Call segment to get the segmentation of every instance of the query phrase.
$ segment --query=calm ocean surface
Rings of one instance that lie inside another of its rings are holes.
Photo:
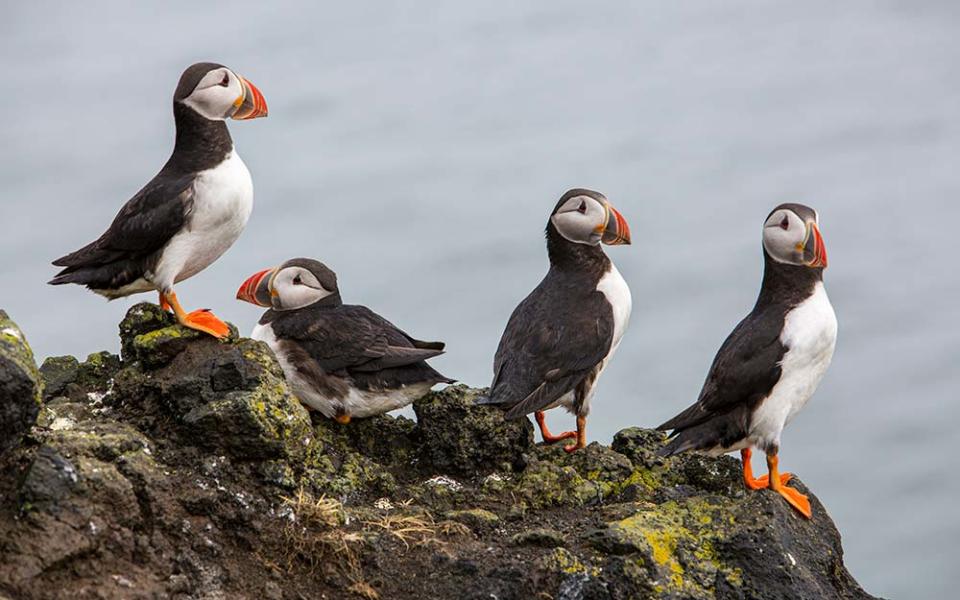
[[[936,1],[601,3],[545,0],[469,7],[437,3],[334,3],[298,6],[235,2],[217,8],[177,1],[163,6],[6,2],[0,29],[0,185],[0,303],[25,329],[39,357],[117,349],[116,325],[127,307],[152,295],[108,303],[78,287],[49,288],[49,261],[99,236],[121,205],[165,162],[173,143],[170,98],[182,68],[200,59],[221,61],[258,84],[269,102],[269,119],[230,124],[237,147],[255,178],[256,204],[250,226],[234,248],[210,269],[177,288],[187,308],[210,307],[248,332],[260,313],[232,298],[247,275],[297,255],[320,258],[338,273],[345,301],[367,304],[420,338],[446,340],[449,353],[434,362],[442,372],[478,387],[489,382],[493,353],[507,317],[547,269],[541,230],[556,200],[569,186],[592,187],[605,193],[630,221],[635,245],[607,250],[634,291],[634,313],[627,335],[600,385],[590,423],[590,438],[606,442],[626,424],[655,425],[693,402],[717,347],[755,300],[761,273],[760,228],[770,207],[788,200],[817,207],[831,262],[825,280],[841,326],[835,360],[816,396],[783,437],[782,463],[816,491],[843,533],[847,564],[869,592],[890,597],[942,599],[956,594],[959,526],[954,458],[960,409],[960,270],[956,267],[960,226],[960,3]],[[570,418],[558,413],[550,422],[561,428]]]

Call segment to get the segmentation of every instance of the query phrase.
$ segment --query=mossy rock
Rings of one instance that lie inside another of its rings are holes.
[[[446,520],[456,521],[468,526],[475,531],[481,531],[495,527],[500,522],[500,518],[493,512],[479,508],[473,508],[469,509],[465,509],[448,511],[445,515]]]
[[[522,470],[525,464],[525,455],[533,449],[533,427],[527,419],[505,420],[501,409],[490,406],[475,405],[475,401],[483,391],[457,385],[433,392],[414,402],[421,457],[437,472],[474,477],[498,470]]]
[[[40,375],[31,349],[24,334],[2,309],[0,312],[0,433],[0,454],[17,446],[36,421],[41,405],[42,384]]]
[[[79,374],[79,360],[73,356],[67,355],[63,356],[48,357],[40,367],[39,371],[44,383],[44,400],[66,394],[68,384],[76,382]]]

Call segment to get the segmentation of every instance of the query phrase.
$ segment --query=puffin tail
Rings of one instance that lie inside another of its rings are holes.
[[[686,436],[679,435],[671,438],[668,443],[657,450],[656,454],[661,457],[668,457],[676,455],[695,448],[693,440]]]

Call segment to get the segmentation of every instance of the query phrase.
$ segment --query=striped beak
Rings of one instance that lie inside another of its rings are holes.
[[[268,308],[272,306],[271,298],[272,294],[270,287],[270,283],[273,275],[276,269],[267,269],[256,273],[247,279],[240,287],[236,295],[237,299],[263,307]]]
[[[620,212],[607,202],[606,206],[607,212],[607,221],[602,234],[601,239],[602,243],[609,245],[613,245],[630,244],[630,232],[628,224]]]
[[[809,267],[815,267],[826,268],[828,263],[824,241],[818,227],[817,223],[813,222],[809,222],[807,226],[807,233],[805,241],[803,245],[803,254],[804,260]]]
[[[268,109],[264,97],[257,87],[244,78],[238,75],[238,77],[243,89],[243,93],[234,103],[236,109],[231,118],[238,120],[246,120],[261,117],[266,117],[268,114]]]

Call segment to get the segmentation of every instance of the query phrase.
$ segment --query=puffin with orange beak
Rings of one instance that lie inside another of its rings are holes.
[[[402,407],[423,396],[437,383],[455,383],[424,362],[443,353],[444,343],[416,340],[365,306],[343,304],[334,272],[318,261],[306,258],[295,258],[287,261],[280,266],[255,273],[243,283],[237,293],[237,299],[268,308],[253,331],[251,338],[266,342],[274,352],[294,393],[304,405],[345,425],[353,418],[369,417]]]
[[[550,268],[542,281],[514,310],[502,336],[494,360],[494,377],[488,394],[477,402],[502,406],[509,420],[533,413],[545,443],[573,439],[563,448],[569,452],[586,447],[586,421],[599,377],[617,349],[629,321],[632,304],[630,289],[600,245],[630,244],[630,231],[625,219],[601,193],[585,189],[571,189],[560,198],[547,223],[546,238]],[[554,435],[546,427],[544,411],[561,405],[576,416],[577,430]]]
[[[188,312],[182,307],[174,290],[174,285],[200,272],[220,257],[236,240],[244,229],[252,211],[253,187],[249,172],[236,152],[225,122],[227,118],[245,120],[267,116],[267,105],[261,92],[249,81],[225,66],[213,63],[197,63],[186,69],[181,76],[173,97],[173,109],[176,131],[173,153],[158,174],[123,206],[105,233],[92,243],[52,262],[63,269],[48,283],[57,285],[76,282],[109,299],[157,290],[161,306],[172,311],[182,325],[221,338],[228,336],[229,327],[207,310]]]
[[[664,457],[691,450],[715,455],[740,450],[745,487],[755,490],[768,488],[778,493],[805,518],[812,515],[808,497],[786,485],[792,474],[779,472],[778,455],[783,428],[796,416],[816,390],[832,359],[837,335],[837,320],[823,284],[823,272],[827,265],[827,256],[816,211],[804,205],[791,203],[778,206],[767,217],[763,229],[764,274],[758,299],[752,311],[736,327],[718,351],[696,403],[660,426],[660,430],[672,430],[671,439],[660,452]],[[751,448],[758,448],[766,454],[769,474],[754,479],[751,464]]]

